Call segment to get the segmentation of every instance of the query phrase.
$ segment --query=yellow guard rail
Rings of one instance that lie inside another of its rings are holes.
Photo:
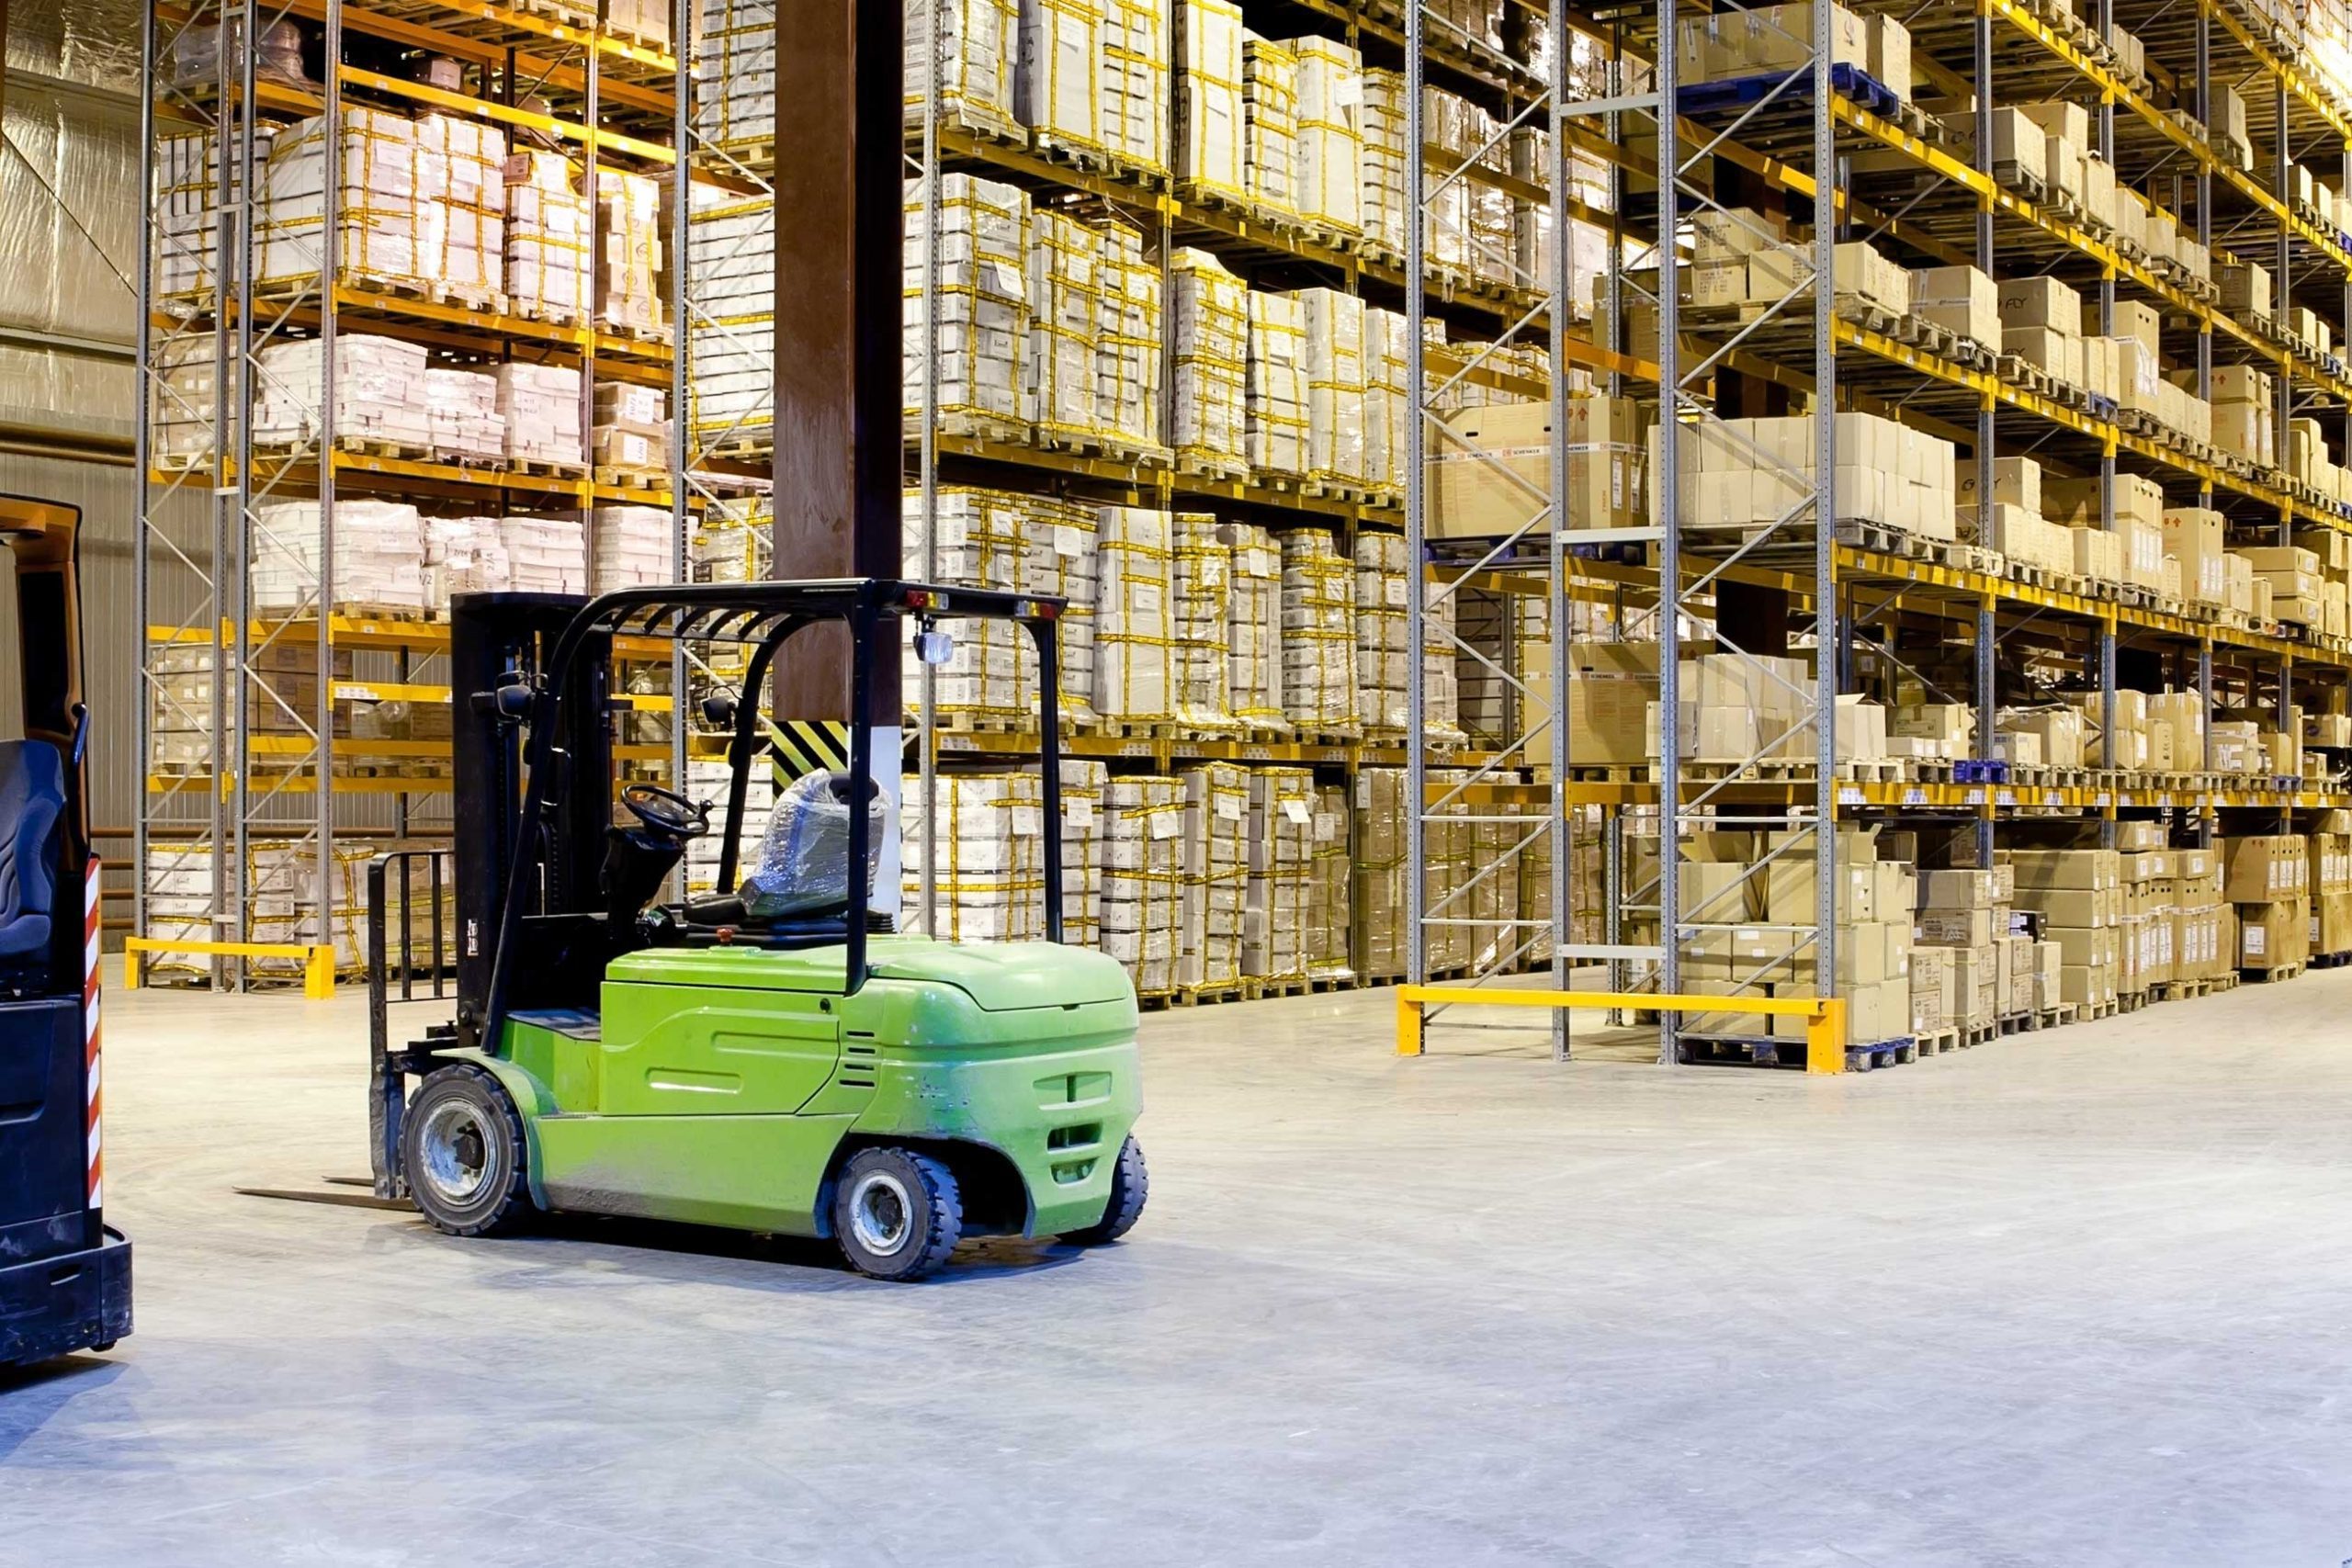
[[[264,943],[167,940],[133,936],[124,942],[125,988],[138,988],[142,985],[144,965],[141,954],[151,953],[194,953],[250,958],[266,957],[300,959],[304,964],[304,995],[311,999],[331,999],[334,993],[334,950],[331,944]]]
[[[1603,1010],[1634,1008],[1671,1011],[1718,1012],[1729,1010],[1763,1015],[1804,1017],[1806,1021],[1806,1073],[1838,1074],[1846,1071],[1844,1002],[1835,998],[1736,997],[1401,985],[1396,987],[1397,1055],[1414,1056],[1424,1054],[1425,1009],[1430,1006],[1454,1006]]]

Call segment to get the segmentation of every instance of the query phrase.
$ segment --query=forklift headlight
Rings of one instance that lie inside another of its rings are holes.
[[[953,639],[949,634],[936,630],[925,630],[917,634],[914,640],[917,656],[922,664],[937,667],[946,665],[950,660],[954,649]]]

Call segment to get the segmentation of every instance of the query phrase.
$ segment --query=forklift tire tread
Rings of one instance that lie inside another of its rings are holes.
[[[893,1281],[910,1281],[925,1278],[944,1264],[962,1236],[963,1214],[959,1186],[950,1167],[933,1156],[902,1147],[884,1146],[861,1149],[843,1165],[832,1190],[834,1235],[846,1258],[861,1274]]]
[[[1111,1191],[1102,1220],[1092,1226],[1063,1235],[1064,1241],[1081,1246],[1102,1245],[1116,1241],[1131,1231],[1142,1215],[1148,1195],[1148,1172],[1139,1143],[1130,1134],[1124,1142],[1113,1171]]]
[[[456,1063],[437,1069],[424,1079],[404,1118],[401,1157],[409,1191],[421,1214],[443,1233],[462,1237],[490,1236],[514,1233],[535,1212],[528,1181],[527,1145],[520,1116],[504,1089],[492,1073],[470,1063]],[[470,1196],[452,1195],[448,1179],[435,1181],[428,1172],[425,1139],[469,1123],[481,1145],[480,1178]]]

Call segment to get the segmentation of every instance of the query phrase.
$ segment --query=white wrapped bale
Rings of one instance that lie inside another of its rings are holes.
[[[1021,586],[1024,592],[1064,599],[1066,605],[1057,622],[1058,697],[1060,717],[1067,726],[1089,724],[1094,718],[1096,599],[1097,595],[1096,509],[1092,504],[1053,497],[1024,497],[1028,510],[1027,546]]]
[[[695,79],[691,112],[694,133],[707,147],[741,153],[773,152],[777,126],[775,51],[779,18],[775,0],[702,0],[692,55]],[[922,80],[910,69],[910,83]]]
[[[414,505],[348,497],[334,504],[332,559],[323,547],[325,525],[321,505],[315,501],[265,502],[256,508],[248,575],[250,608],[262,615],[291,615],[351,604],[417,612],[426,607],[424,529]]]
[[[1289,48],[1244,33],[1245,188],[1250,201],[1272,212],[1294,216],[1297,210],[1297,55]]]
[[[587,201],[573,189],[570,162],[559,152],[526,151],[510,155],[505,164],[505,289],[511,310],[519,316],[564,324],[585,322],[591,302],[590,263],[594,240]]]
[[[930,934],[948,942],[1012,942],[1044,938],[1045,833],[1040,782],[1034,772],[971,774],[943,773],[935,778],[933,818],[935,901]],[[921,930],[922,872],[910,853],[902,878],[906,925]],[[911,851],[921,843],[922,809],[921,798],[910,791],[901,814],[902,840]]]
[[[1158,175],[1168,172],[1170,156],[1170,0],[1103,0],[1102,52],[1097,79],[1098,116],[1104,148],[1115,158],[1136,169]]]
[[[1165,996],[1175,988],[1184,847],[1184,784],[1176,778],[1160,775],[1129,775],[1110,778],[1103,789],[1100,944],[1102,951],[1126,966],[1137,993],[1146,996]]]
[[[505,424],[506,456],[510,464],[531,463],[560,468],[577,468],[586,463],[582,416],[581,370],[575,367],[505,362],[494,371],[500,412]]]
[[[1099,334],[1104,310],[1100,268],[1103,242],[1101,232],[1068,214],[1049,209],[1034,213],[1031,223],[1032,250],[1028,270],[1031,320],[1026,364],[1026,391],[1040,436],[1068,439],[1096,436],[1102,423],[1097,410]]]
[[[952,433],[1025,439],[1033,404],[1024,392],[1031,347],[1030,205],[1025,192],[966,175],[948,175],[942,179],[939,286],[933,298],[938,354],[927,361],[923,328],[924,244],[928,216],[922,181],[908,182],[905,197],[907,237],[902,275],[903,414],[910,422],[921,417],[926,366],[936,366],[938,410],[943,428]]]
[[[1234,985],[1239,980],[1242,915],[1248,890],[1248,860],[1245,846],[1249,795],[1246,772],[1231,763],[1210,763],[1183,770],[1184,816],[1181,931],[1176,983],[1185,988],[1212,988]]]
[[[1296,175],[1294,193],[1297,212],[1307,223],[1348,237],[1362,232],[1363,166],[1362,101],[1363,85],[1361,55],[1333,39],[1311,37],[1294,39],[1287,44],[1296,59]]]
[[[1246,198],[1243,25],[1239,7],[1229,0],[1178,0],[1176,20],[1175,175],[1189,192],[1232,200]]]
[[[1020,50],[1015,105],[1022,122],[1049,141],[1067,146],[1097,152],[1103,151],[1102,104],[1096,91],[1096,74],[1102,68],[1105,17],[1102,0],[1020,0]]]
[[[1337,554],[1331,534],[1323,530],[1295,529],[1282,536],[1282,691],[1285,714],[1296,729],[1311,734],[1351,735],[1357,730],[1354,575],[1352,561]]]
[[[1099,761],[1066,760],[1060,764],[1063,942],[1068,945],[1098,949],[1101,944],[1102,870],[1102,838],[1105,827],[1104,800],[1109,782],[1108,765]]]
[[[1228,647],[1228,676],[1232,711],[1236,721],[1253,733],[1283,733],[1289,728],[1283,705],[1281,656],[1282,579],[1280,552],[1270,531],[1253,525],[1232,524],[1232,586]]]
[[[1247,412],[1247,453],[1250,468],[1261,474],[1303,475],[1306,472],[1308,423],[1306,400],[1305,314],[1297,297],[1253,290],[1248,295],[1249,350]]]
[[[1140,231],[1123,221],[1098,222],[1100,243],[1097,265],[1100,309],[1097,336],[1095,412],[1099,429],[1131,450],[1164,457],[1166,451],[1159,426],[1164,343],[1161,273],[1157,261],[1146,259]]]
[[[1408,654],[1409,609],[1408,604],[1407,541],[1399,534],[1368,529],[1359,532],[1354,539],[1355,659],[1359,716],[1367,731],[1394,739],[1406,731],[1408,717]]]
[[[1011,138],[1020,128],[1015,110],[1020,9],[1016,0],[905,0],[903,74],[906,124],[920,124],[933,63],[931,30],[935,16],[942,25],[937,58],[942,87],[939,116],[943,123]]]
[[[452,298],[479,310],[504,310],[505,136],[498,126],[467,117],[425,113],[415,121],[418,210],[418,270],[423,277],[433,280]]]
[[[1213,514],[1178,513],[1170,520],[1173,552],[1173,645],[1170,653],[1177,720],[1193,730],[1226,730],[1234,727],[1229,683],[1229,649],[1231,608],[1231,549],[1226,529]]]
[[[1024,629],[1009,620],[958,620],[944,626],[954,643],[950,660],[933,670],[933,712],[1009,729],[1031,720],[1035,711],[1036,657]],[[935,514],[936,564],[928,579],[943,585],[1011,590],[1019,587],[1029,546],[1029,497],[960,487],[938,491]],[[922,539],[922,502],[919,491],[902,496],[902,540],[909,576],[925,578]],[[901,660],[903,698],[908,713],[918,712],[922,668],[910,648]],[[919,628],[911,619],[904,623],[903,635],[910,642]]]
[[[401,455],[424,457],[432,451],[433,437],[426,349],[420,344],[369,334],[337,334],[334,343],[334,435],[338,446],[390,447]],[[275,342],[258,354],[251,435],[257,448],[300,449],[322,439],[325,346],[316,338]]]
[[[1093,709],[1103,719],[1123,722],[1163,722],[1174,717],[1170,664],[1174,642],[1172,542],[1169,513],[1148,508],[1105,506],[1097,514],[1097,603]]]
[[[1401,313],[1367,307],[1364,311],[1363,471],[1366,481],[1376,491],[1400,492],[1405,489],[1407,428],[1412,402],[1409,378],[1408,319]]]
[[[1250,347],[1249,289],[1205,252],[1179,250],[1173,265],[1174,362],[1173,426],[1170,437],[1180,465],[1223,477],[1240,477],[1248,470],[1247,417]]]
[[[1372,69],[1363,73],[1363,97],[1360,111],[1362,186],[1359,199],[1359,215],[1363,239],[1377,249],[1401,255],[1408,248],[1405,81],[1399,72]]]
[[[589,520],[591,548],[591,592],[600,593],[628,587],[674,582],[678,578],[673,512],[666,508],[635,505],[604,505],[592,510]]]
[[[345,107],[337,138],[338,267],[341,282],[364,286],[413,285],[421,280],[417,241],[416,126],[403,117],[371,108]],[[254,216],[255,282],[266,285],[315,283],[322,269],[328,168],[327,136],[324,117],[311,117],[280,131],[271,141]]]
[[[666,341],[669,330],[662,286],[663,267],[662,206],[660,186],[649,176],[600,167],[596,181],[596,279],[586,297],[599,323],[608,330],[649,340]]]
[[[1371,475],[1366,455],[1366,310],[1360,297],[1319,288],[1298,292],[1304,328],[1303,343],[1307,415],[1306,470],[1314,477],[1351,484],[1366,484]]]
[[[492,373],[475,368],[427,367],[425,376],[431,452],[436,461],[463,465],[498,463],[505,457],[505,422],[500,408],[497,381]]]
[[[721,201],[707,197],[709,187],[695,186],[696,200],[690,216],[686,254],[697,309],[687,323],[691,426],[697,442],[722,448],[733,443],[765,441],[773,430],[775,254],[773,197]]]
[[[1242,925],[1241,968],[1245,976],[1287,981],[1306,976],[1306,937],[1311,919],[1316,785],[1311,770],[1262,767],[1248,773],[1249,805],[1246,842],[1247,876]]]
[[[588,587],[588,552],[584,525],[576,514],[512,514],[500,521],[500,536],[509,557],[511,587],[516,592],[585,594]]]
[[[424,570],[428,607],[446,614],[453,598],[460,593],[505,592],[510,586],[512,570],[498,523],[494,518],[471,516],[424,518]]]

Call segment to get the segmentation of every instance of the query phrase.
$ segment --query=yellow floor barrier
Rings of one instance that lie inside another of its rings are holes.
[[[1462,1006],[1609,1010],[1635,1008],[1673,1011],[1720,1012],[1731,1005],[1724,996],[1512,989],[1408,984],[1396,987],[1397,1055],[1414,1056],[1424,1054],[1427,1006]],[[1844,1001],[1836,998],[1742,997],[1736,999],[1737,1011],[1806,1018],[1806,1073],[1838,1074],[1846,1070]]]
[[[143,982],[143,964],[139,955],[146,953],[198,953],[208,955],[254,958],[291,958],[304,961],[304,997],[313,999],[331,999],[334,993],[335,975],[334,950],[331,944],[266,943],[165,940],[130,936],[124,943],[125,987],[130,989],[140,988]]]

